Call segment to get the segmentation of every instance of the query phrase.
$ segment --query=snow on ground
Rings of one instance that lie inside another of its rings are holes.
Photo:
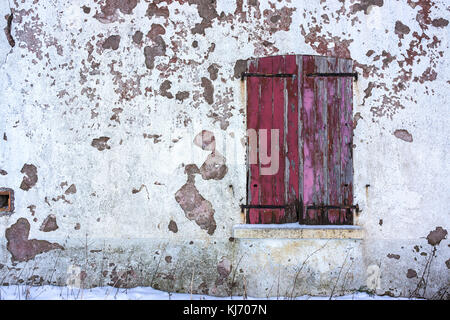
[[[205,295],[177,293],[170,293],[154,289],[150,287],[138,287],[130,289],[121,289],[110,287],[100,287],[88,289],[82,289],[70,287],[47,286],[36,286],[13,285],[9,286],[0,286],[0,300],[23,300],[27,299],[32,300],[177,300],[243,300],[243,296],[223,297],[217,297]],[[333,299],[340,300],[408,300],[408,298],[394,298],[386,296],[380,296],[372,295],[362,292],[357,292],[353,294],[343,296],[333,297]],[[308,296],[304,296],[296,297],[295,300],[328,300],[329,297]],[[283,297],[271,297],[270,300],[283,300],[288,299]],[[266,299],[268,298],[258,298],[248,297],[247,300]]]

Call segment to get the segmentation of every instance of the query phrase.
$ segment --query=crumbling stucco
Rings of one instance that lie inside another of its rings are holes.
[[[8,234],[0,240],[0,264],[14,274],[3,282],[17,283],[19,276],[34,283],[64,284],[70,267],[76,265],[82,269],[79,274],[85,286],[108,284],[115,286],[147,285],[171,291],[195,292],[217,295],[244,293],[261,297],[281,293],[329,295],[335,287],[335,294],[368,289],[367,283],[375,284],[376,293],[407,296],[415,293],[423,274],[429,270],[427,297],[437,297],[448,280],[448,178],[448,73],[448,21],[450,17],[446,0],[383,1],[379,0],[303,1],[235,0],[106,0],[84,3],[63,0],[51,5],[44,1],[4,1],[0,6],[2,33],[0,39],[0,126],[3,134],[0,143],[0,186],[15,190],[15,212],[0,216],[0,229]],[[362,210],[354,219],[364,230],[364,240],[264,240],[232,239],[233,226],[246,220],[240,206],[246,202],[246,84],[240,80],[250,58],[286,54],[323,55],[352,58],[359,79],[353,83],[353,111],[354,201]],[[33,279],[26,277],[26,260],[37,264]],[[49,278],[55,253],[61,257],[54,278]],[[87,242],[91,264],[84,267]]]

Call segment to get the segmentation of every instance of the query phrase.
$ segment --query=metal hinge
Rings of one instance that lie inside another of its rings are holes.
[[[308,73],[310,74],[306,74],[306,76],[311,77],[354,77],[355,81],[359,80],[358,79],[358,74],[356,73]]]
[[[357,213],[358,211],[359,213],[359,206],[358,204],[356,205],[310,205],[306,206],[306,209],[309,210],[311,209],[316,210],[324,210],[326,211],[330,209],[355,209]]]
[[[241,209],[248,209],[252,208],[259,209],[284,209],[288,207],[288,205],[246,205],[242,204],[240,205]]]
[[[244,80],[245,77],[277,77],[281,78],[285,77],[290,78],[294,78],[297,76],[294,74],[284,74],[286,73],[272,74],[255,73],[251,73],[243,72],[241,75],[241,81]]]

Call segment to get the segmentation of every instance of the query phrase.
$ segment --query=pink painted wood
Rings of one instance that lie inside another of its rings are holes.
[[[301,217],[301,223],[310,224],[353,224],[351,211],[344,209],[330,209],[326,210],[308,209],[308,206],[332,206],[349,205],[353,204],[352,183],[353,170],[352,163],[352,83],[353,79],[349,77],[309,77],[305,74],[314,73],[345,73],[352,72],[352,65],[350,60],[327,57],[309,56],[303,56],[303,102],[302,115],[303,169],[303,211]]]
[[[256,130],[259,147],[262,138],[266,140],[268,157],[279,156],[279,169],[274,175],[263,175],[261,170],[271,165],[261,164],[261,158],[258,151],[258,164],[248,164],[248,205],[284,205],[285,209],[274,209],[252,208],[248,211],[248,223],[283,223],[297,221],[307,224],[352,224],[352,214],[346,209],[331,209],[327,210],[307,209],[308,206],[333,205],[351,205],[353,200],[352,131],[352,78],[344,77],[307,77],[308,73],[335,73],[352,72],[352,60],[325,57],[288,55],[262,58],[249,61],[247,72],[267,74],[276,73],[296,74],[295,78],[259,77],[247,77],[247,128]],[[279,129],[278,154],[270,154],[271,146],[271,129]],[[267,129],[267,135],[261,135],[260,129]]]

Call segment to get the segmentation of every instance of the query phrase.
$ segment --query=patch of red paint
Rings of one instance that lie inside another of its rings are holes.
[[[12,257],[12,261],[16,261],[23,262],[33,259],[36,255],[53,250],[58,249],[65,250],[62,246],[57,243],[51,243],[45,240],[28,239],[30,229],[30,225],[27,219],[23,218],[19,218],[10,228],[6,229],[5,233],[5,237],[7,240],[7,250],[11,253]]]

